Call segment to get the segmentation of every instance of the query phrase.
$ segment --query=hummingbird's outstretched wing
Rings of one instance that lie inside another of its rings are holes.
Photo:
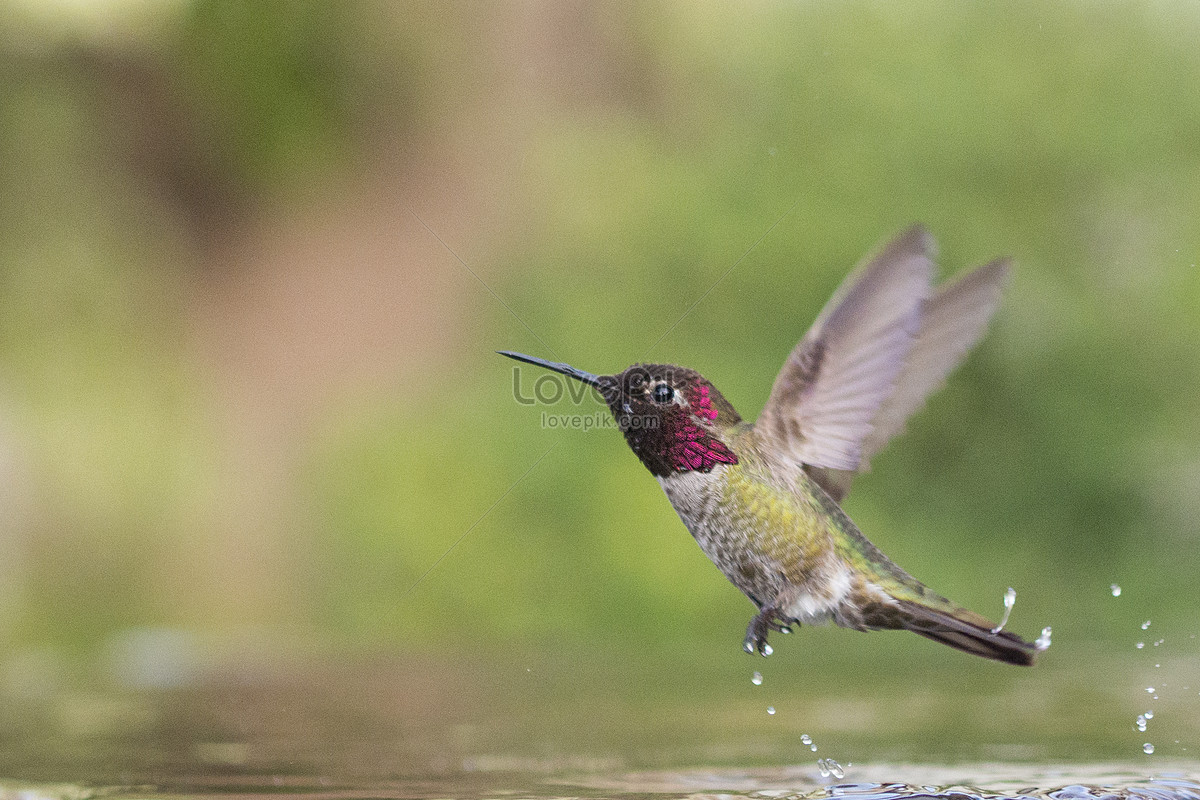
[[[872,421],[872,430],[862,445],[860,462],[857,471],[864,472],[869,466],[869,459],[883,448],[889,440],[903,431],[907,419],[924,404],[927,397],[942,386],[946,377],[978,341],[998,306],[1011,263],[1009,259],[997,259],[940,286],[923,307],[919,332],[893,391]]]
[[[809,331],[791,353],[777,378],[756,428],[779,443],[783,450],[804,466],[854,472],[863,460],[863,445],[874,430],[874,420],[893,393],[921,327],[923,305],[931,293],[933,240],[919,224],[905,231],[851,273],[828,302]]]
[[[891,394],[887,397],[872,421],[872,430],[862,442],[858,466],[852,470],[808,468],[809,475],[839,503],[848,493],[855,474],[869,470],[869,460],[893,438],[904,430],[907,419],[924,404],[927,397],[941,387],[946,377],[978,341],[997,307],[1010,270],[1010,259],[998,259],[971,271],[943,285],[922,307],[920,328]]]
[[[893,241],[881,253],[847,279],[791,356],[776,382],[768,406],[779,434],[778,417],[791,402],[794,426],[804,441],[793,442],[794,433],[785,439],[791,452],[823,489],[838,501],[844,498],[855,475],[868,469],[870,459],[903,430],[906,422],[980,338],[997,307],[1011,265],[1008,259],[995,260],[942,285],[932,296],[918,298],[913,313],[911,297],[875,289],[868,301],[900,303],[891,311],[898,321],[916,313],[917,330],[906,346],[895,330],[873,342],[864,338],[879,330],[882,317],[864,303],[849,305],[862,289],[873,270],[889,270],[893,280],[909,281],[902,259],[916,257],[921,242],[911,241],[916,232],[922,235],[926,261],[933,245],[921,228],[915,227]],[[846,321],[856,335],[843,337],[840,348],[825,343],[832,326],[822,320],[839,318],[847,307]],[[834,350],[841,349],[843,360],[878,371],[863,376],[825,366]],[[790,394],[779,391],[785,380],[802,388]],[[836,453],[821,443],[822,436],[836,441],[840,448]],[[844,393],[858,391],[867,387],[857,404]],[[895,359],[884,368],[878,370],[877,356]],[[806,373],[798,370],[806,363],[811,365]]]

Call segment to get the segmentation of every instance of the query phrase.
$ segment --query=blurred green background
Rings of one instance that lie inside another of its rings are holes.
[[[0,642],[12,663],[35,653],[106,653],[136,631],[176,631],[214,641],[304,640],[385,653],[587,646],[654,653],[736,652],[751,607],[705,559],[616,432],[544,430],[541,415],[602,412],[595,399],[525,407],[514,400],[513,365],[492,352],[511,348],[608,373],[645,359],[701,369],[748,419],[757,415],[781,362],[851,265],[896,230],[920,220],[939,238],[944,274],[1008,254],[1018,266],[987,339],[856,485],[846,507],[867,534],[909,571],[967,606],[997,616],[1006,586],[1019,591],[1012,627],[1030,636],[1049,623],[1068,654],[1131,649],[1146,617],[1182,652],[1194,630],[1200,484],[1200,11],[1192,4],[1034,2],[468,3],[3,0],[0,22]],[[784,644],[803,658],[846,652],[879,670],[936,658],[919,637],[805,631]],[[963,658],[950,665],[970,676],[998,674]]]

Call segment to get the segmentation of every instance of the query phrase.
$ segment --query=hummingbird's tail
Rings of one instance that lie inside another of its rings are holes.
[[[934,608],[911,600],[895,598],[900,616],[900,627],[959,650],[986,658],[1016,665],[1031,666],[1039,650],[1037,646],[1008,631],[993,632],[994,625],[985,618],[968,610],[952,607],[945,609]]]

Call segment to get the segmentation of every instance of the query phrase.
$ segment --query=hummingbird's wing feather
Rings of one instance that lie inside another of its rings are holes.
[[[931,292],[933,240],[922,226],[914,226],[895,238],[848,277],[823,309],[815,323],[789,356],[777,379],[756,428],[780,442],[784,451],[803,465],[836,470],[857,470],[862,457],[862,445],[871,432],[874,418],[893,391],[920,328],[922,306]]]
[[[999,304],[1001,293],[1010,271],[1010,259],[1000,259],[984,265],[942,286],[923,306],[919,332],[890,396],[886,398],[872,422],[872,429],[862,443],[859,464],[852,470],[809,468],[809,473],[838,503],[845,497],[856,474],[867,471],[870,459],[892,439],[903,431],[908,418],[923,405],[927,397],[940,388],[946,377],[978,341]]]
[[[867,471],[869,459],[883,448],[888,441],[903,431],[907,419],[924,404],[927,397],[942,386],[946,377],[978,341],[999,304],[1003,287],[1009,274],[1009,259],[1000,259],[984,265],[942,286],[923,308],[919,332],[893,391],[872,421],[872,430],[863,442],[858,472]]]

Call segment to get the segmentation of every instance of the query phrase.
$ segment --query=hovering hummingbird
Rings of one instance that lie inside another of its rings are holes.
[[[748,653],[770,654],[769,632],[789,633],[793,625],[830,623],[860,631],[904,629],[977,656],[1019,665],[1032,665],[1039,647],[935,593],[892,562],[864,536],[840,506],[852,482],[977,341],[998,304],[1009,269],[1007,258],[993,261],[934,289],[933,240],[919,224],[900,234],[848,276],[783,365],[758,422],[746,423],[712,383],[694,370],[667,364],[635,364],[614,375],[596,375],[565,365],[505,350],[502,355],[567,375],[600,390],[633,452],[657,479],[677,513],[706,555],[759,609],[748,625],[743,645]]]

